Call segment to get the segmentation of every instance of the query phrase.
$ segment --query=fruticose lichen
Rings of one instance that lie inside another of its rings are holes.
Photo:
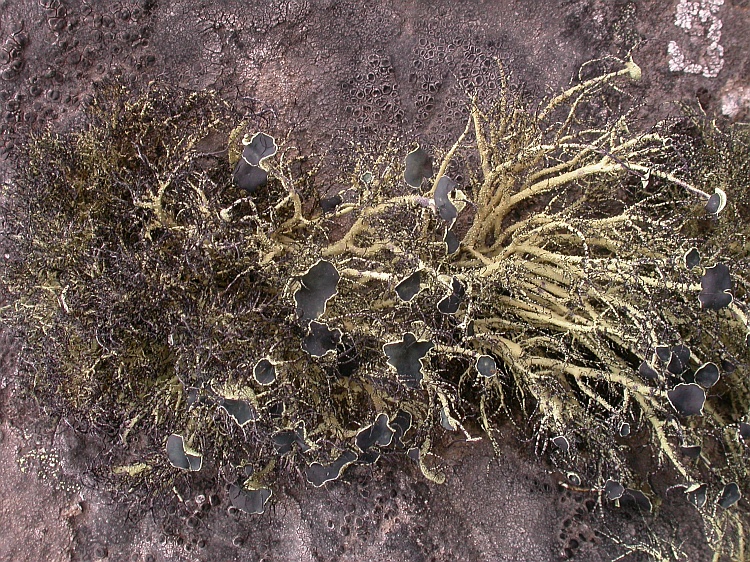
[[[349,465],[374,462],[383,455],[408,455],[431,481],[445,481],[432,445],[446,432],[490,439],[500,451],[496,428],[511,419],[530,429],[535,447],[581,486],[614,501],[666,493],[650,487],[649,471],[661,471],[702,511],[713,544],[742,556],[744,517],[733,499],[749,484],[743,433],[749,411],[747,240],[734,222],[747,202],[747,186],[707,185],[683,172],[669,124],[635,133],[626,112],[599,124],[588,105],[642,74],[630,60],[533,108],[504,79],[498,99],[468,99],[469,122],[452,146],[431,153],[402,150],[362,156],[361,166],[339,179],[340,194],[320,198],[295,146],[245,123],[229,134],[241,117],[211,93],[189,94],[157,87],[132,100],[118,87],[100,93],[81,132],[59,135],[49,132],[29,142],[26,164],[8,193],[12,257],[3,263],[8,297],[3,319],[16,328],[26,347],[19,371],[25,388],[54,411],[106,427],[150,467],[134,476],[150,489],[168,486],[185,473],[254,467],[252,475],[233,484],[235,507],[254,513],[264,510],[273,482],[296,464],[315,487],[341,477]],[[205,137],[226,132],[234,162],[200,147]],[[706,224],[731,230],[733,244],[724,249],[707,232]],[[447,173],[459,159],[468,169],[460,186]]]

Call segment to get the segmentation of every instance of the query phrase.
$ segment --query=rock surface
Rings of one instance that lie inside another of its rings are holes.
[[[574,80],[583,64],[605,56],[633,56],[644,72],[633,92],[642,98],[645,124],[677,112],[674,102],[697,103],[706,110],[734,121],[746,119],[750,105],[750,7],[745,0],[651,1],[564,0],[552,4],[538,0],[397,1],[261,0],[252,4],[231,0],[210,2],[145,0],[111,3],[77,0],[0,0],[0,160],[3,179],[11,178],[14,152],[27,134],[47,128],[74,129],[97,81],[115,76],[137,91],[154,79],[193,89],[213,88],[273,130],[292,132],[302,149],[329,154],[338,166],[355,145],[370,146],[393,135],[443,146],[463,127],[465,92],[475,89],[489,96],[500,87],[495,57],[499,57],[515,81],[538,98],[554,93]],[[709,559],[700,520],[679,493],[667,496],[654,516],[604,503],[598,493],[567,489],[511,426],[504,431],[501,455],[495,458],[488,443],[444,443],[438,449],[449,480],[443,487],[427,482],[407,459],[382,459],[373,471],[360,467],[318,490],[304,484],[301,477],[273,495],[267,514],[250,517],[227,510],[226,491],[212,483],[197,484],[193,496],[161,501],[147,513],[101,488],[87,467],[107,452],[106,439],[46,417],[14,394],[13,342],[2,342],[0,473],[0,561],[58,561],[299,560],[487,561],[610,560],[628,551],[617,542],[650,545],[650,532],[681,544],[687,560]],[[651,559],[642,551],[628,559]]]

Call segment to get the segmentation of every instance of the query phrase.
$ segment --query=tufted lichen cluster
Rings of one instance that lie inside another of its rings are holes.
[[[315,487],[336,479],[353,463],[375,463],[381,455],[406,454],[435,482],[446,480],[432,445],[448,431],[471,440],[486,436],[502,451],[498,428],[510,418],[564,474],[563,486],[598,491],[611,502],[629,494],[648,510],[657,494],[681,492],[703,513],[714,544],[742,557],[744,512],[734,505],[748,489],[746,440],[750,402],[748,366],[747,252],[724,257],[707,239],[706,226],[734,216],[733,185],[706,187],[682,174],[669,127],[634,133],[627,113],[597,124],[592,103],[641,71],[632,61],[579,84],[533,109],[503,79],[497,100],[470,99],[466,129],[445,152],[412,145],[361,156],[356,168],[324,183],[293,146],[242,120],[233,110],[210,93],[185,93],[157,87],[134,99],[113,85],[96,100],[83,130],[63,135],[49,132],[30,141],[26,164],[7,192],[10,256],[3,267],[11,304],[2,310],[25,344],[20,370],[24,387],[51,409],[116,435],[119,454],[107,470],[157,487],[194,472],[220,471],[234,482],[228,491],[235,506],[253,514],[264,511],[274,480],[298,467]],[[468,169],[460,185],[446,174],[459,159]],[[667,492],[652,483],[653,473],[667,474]]]

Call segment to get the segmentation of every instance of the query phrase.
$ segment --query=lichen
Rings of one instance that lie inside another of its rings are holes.
[[[487,437],[498,447],[497,429],[508,418],[523,419],[538,450],[584,485],[615,500],[649,480],[631,447],[640,447],[697,501],[715,544],[731,544],[731,534],[718,532],[745,517],[733,505],[719,513],[703,510],[700,494],[719,495],[729,481],[744,489],[749,480],[738,431],[750,408],[747,307],[742,231],[735,228],[728,259],[697,221],[720,224],[741,214],[732,187],[683,177],[671,130],[664,126],[636,134],[626,112],[603,124],[592,120],[589,102],[642,74],[633,61],[624,61],[609,72],[573,86],[534,109],[505,85],[496,100],[469,99],[465,131],[427,167],[424,154],[409,186],[404,179],[408,146],[362,157],[367,183],[358,172],[340,179],[346,197],[323,210],[297,150],[288,140],[247,163],[268,175],[251,195],[234,182],[231,163],[195,149],[206,134],[222,131],[233,139],[285,138],[276,131],[233,130],[240,117],[210,92],[193,94],[157,87],[132,100],[123,89],[101,92],[82,131],[65,135],[49,133],[32,140],[10,199],[11,258],[3,264],[9,299],[2,318],[16,328],[26,345],[20,371],[26,389],[51,410],[119,431],[126,426],[132,450],[153,469],[130,476],[155,489],[191,472],[263,467],[263,482],[236,482],[233,496],[253,513],[264,509],[273,477],[301,470],[316,487],[340,478],[350,464],[375,462],[383,451],[407,451],[427,478],[438,483],[447,480],[432,445],[446,430]],[[702,449],[711,470],[682,454],[686,444],[717,438],[723,446]],[[447,172],[457,158],[475,164],[458,190]],[[709,395],[690,377],[709,383],[707,364],[723,367]],[[692,250],[725,267],[702,270]],[[719,188],[727,196],[722,205],[706,207]],[[135,445],[138,432],[151,436]]]

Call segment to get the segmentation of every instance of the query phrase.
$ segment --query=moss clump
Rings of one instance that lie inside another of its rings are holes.
[[[12,257],[4,271],[13,304],[4,314],[22,333],[27,348],[22,372],[29,389],[50,407],[116,430],[127,445],[137,433],[151,436],[132,451],[154,469],[138,472],[151,483],[170,483],[175,475],[163,448],[170,434],[201,455],[201,470],[243,469],[236,492],[260,490],[292,464],[307,466],[315,484],[337,477],[352,462],[374,462],[380,453],[408,449],[427,477],[440,482],[445,477],[427,462],[431,443],[444,431],[466,431],[469,420],[480,425],[489,437],[507,415],[533,426],[537,445],[562,469],[576,470],[579,486],[606,491],[606,481],[655,495],[630,443],[645,444],[652,460],[646,470],[664,469],[670,482],[691,491],[700,482],[715,496],[731,481],[744,491],[749,481],[737,426],[748,414],[747,309],[737,294],[715,310],[701,310],[699,298],[706,271],[686,268],[684,255],[707,242],[694,226],[714,190],[675,172],[679,159],[668,130],[632,134],[627,114],[603,123],[587,122],[591,103],[618,82],[640,77],[640,69],[630,61],[620,69],[579,84],[532,112],[506,85],[498,101],[470,101],[468,125],[452,147],[437,156],[434,177],[425,165],[404,182],[405,150],[364,157],[340,194],[318,209],[293,148],[280,142],[278,154],[256,161],[241,160],[240,136],[250,145],[258,136],[247,125],[230,132],[239,117],[211,94],[187,94],[157,87],[129,102],[125,93],[98,97],[83,132],[33,138],[25,165],[10,193]],[[704,392],[692,379],[700,365],[723,365],[720,379],[696,414],[669,402],[680,384]],[[233,183],[232,165],[203,146],[216,135],[226,135],[235,164],[268,176],[248,194]],[[375,418],[398,438],[359,451],[355,439]],[[740,529],[737,510],[716,510],[700,506],[718,545],[728,520]],[[466,185],[455,185],[445,173],[458,160],[469,161]],[[273,366],[274,378],[263,385],[254,374],[260,360]],[[730,293],[748,284],[729,260]],[[682,449],[701,444],[703,455],[693,461]],[[736,213],[731,186],[723,186],[729,197],[728,213]]]

